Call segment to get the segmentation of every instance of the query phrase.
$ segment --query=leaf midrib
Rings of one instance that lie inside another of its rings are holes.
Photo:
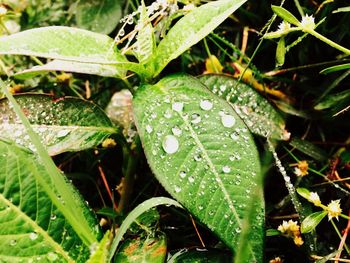
[[[41,125],[35,124],[31,124],[31,127],[35,129],[36,128],[50,128],[54,130],[65,129],[70,129],[76,131],[97,131],[102,132],[115,133],[117,132],[117,128],[110,127],[92,126],[79,126],[75,125],[71,126],[65,125],[59,126],[61,125],[49,125],[45,124]],[[10,126],[19,127],[25,129],[24,125],[22,124],[6,124],[5,126]],[[1,125],[0,124],[0,128],[3,126],[5,125]]]

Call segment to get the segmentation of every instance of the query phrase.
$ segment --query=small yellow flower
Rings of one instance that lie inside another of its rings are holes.
[[[329,220],[335,217],[338,221],[338,216],[341,214],[342,210],[340,207],[340,200],[332,200],[331,203],[329,203],[327,207],[328,217]]]
[[[283,221],[281,225],[279,227],[278,225],[278,230],[283,234],[288,237],[293,238],[294,243],[298,246],[300,246],[303,244],[303,240],[302,240],[300,231],[300,227],[296,221],[290,220],[288,221]]]
[[[270,260],[269,263],[281,263],[284,261],[279,257],[275,257],[275,258]]]
[[[302,240],[301,236],[295,236],[293,240],[295,244],[295,245],[299,246],[303,245],[304,241]]]
[[[308,174],[308,162],[304,160],[303,161],[299,161],[295,166],[296,166],[294,169],[294,174],[298,176],[304,176]]]
[[[315,24],[314,17],[312,15],[310,16],[307,15],[302,17],[301,26],[304,32],[306,30],[311,30],[315,29],[316,25]]]
[[[117,144],[114,139],[110,138],[105,139],[102,143],[102,147],[105,148],[112,148],[116,146]]]
[[[320,198],[318,194],[315,192],[310,192],[309,201],[311,202],[316,206],[320,206],[321,204]]]

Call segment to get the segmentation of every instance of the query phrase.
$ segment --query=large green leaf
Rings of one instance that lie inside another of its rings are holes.
[[[285,124],[284,120],[274,107],[262,96],[251,87],[243,83],[237,84],[237,80],[229,76],[210,74],[208,75],[199,76],[200,81],[206,85],[212,92],[224,99],[226,98],[231,104],[233,108],[253,133],[266,137],[271,137],[275,139],[289,139],[289,134],[285,129]]]
[[[54,60],[42,66],[35,66],[30,69],[20,72],[15,74],[14,77],[20,79],[26,79],[31,78],[37,75],[50,71],[60,71],[80,73],[93,75],[97,75],[105,77],[121,77],[125,74],[125,70],[121,69],[119,66],[113,65],[101,64],[87,63],[83,63],[74,61]]]
[[[170,61],[176,58],[192,46],[197,43],[206,36],[225,20],[230,15],[243,4],[247,1],[245,0],[220,0],[207,3],[192,11],[179,20],[170,30],[164,39],[160,43],[155,52],[155,56],[149,63],[150,70],[156,77]]]
[[[75,98],[64,98],[55,100],[52,96],[40,94],[27,94],[16,96],[17,101],[26,115],[32,126],[41,139],[42,142],[46,147],[50,155],[54,155],[66,151],[78,151],[96,146],[100,143],[108,136],[118,131],[112,124],[102,109],[90,102]],[[10,105],[7,99],[2,99],[0,102],[0,137],[13,140],[18,144],[29,148],[33,148],[30,138],[26,133],[26,129],[20,121]]]
[[[250,200],[251,193],[255,186],[257,177],[260,173],[260,166],[257,151],[252,137],[247,128],[228,103],[210,92],[201,82],[194,78],[184,75],[176,75],[164,78],[155,85],[143,85],[137,90],[133,104],[136,123],[148,162],[157,178],[169,193],[181,203],[195,216],[212,230],[232,249],[236,249],[240,233],[242,229],[242,220]],[[251,240],[250,246],[251,257],[259,260],[261,253],[261,241]],[[261,221],[254,224],[254,228],[261,228],[263,211],[261,208],[259,215]]]
[[[117,25],[122,15],[121,4],[120,0],[79,0],[76,9],[76,17],[77,25],[82,28],[90,30],[95,32],[107,34],[111,33]]]
[[[0,54],[9,54],[35,56],[63,60],[108,64],[116,64],[128,61],[126,59],[117,49],[113,39],[105,35],[100,34],[81,29],[59,26],[52,26],[28,30],[11,35],[2,37],[0,37]]]
[[[49,179],[47,172],[35,155],[22,148],[19,147],[12,143],[8,143],[0,140],[0,245],[0,262],[85,262],[89,256],[89,247],[78,237],[78,233],[74,231],[68,220],[64,216],[61,210],[56,206],[52,200],[52,196],[56,191],[56,187]],[[90,225],[90,232],[98,238],[99,234],[99,228],[95,219],[91,214],[80,197],[76,193],[75,200],[79,205],[84,213],[79,215],[81,219],[85,217]],[[46,178],[45,181],[49,188],[45,187],[41,178]],[[79,214],[79,210],[75,212]]]

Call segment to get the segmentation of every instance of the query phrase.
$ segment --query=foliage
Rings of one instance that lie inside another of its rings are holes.
[[[80,0],[34,1],[4,0],[0,6],[0,182],[0,262],[38,261],[71,262],[282,262],[300,262],[336,260],[350,258],[350,250],[345,242],[349,231],[348,198],[350,191],[348,182],[350,157],[349,146],[349,60],[349,7],[333,1],[315,2],[306,1],[276,2],[271,6],[269,1],[224,0],[90,1]]]

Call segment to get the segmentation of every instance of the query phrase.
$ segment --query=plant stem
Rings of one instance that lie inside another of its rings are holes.
[[[340,50],[341,51],[347,55],[350,55],[350,50],[336,43],[322,35],[317,32],[313,30],[308,30],[304,32],[306,32],[312,35],[322,41],[336,49]]]
[[[298,11],[302,17],[305,16],[305,15],[301,6],[298,0],[294,0],[296,6],[298,10]]]

